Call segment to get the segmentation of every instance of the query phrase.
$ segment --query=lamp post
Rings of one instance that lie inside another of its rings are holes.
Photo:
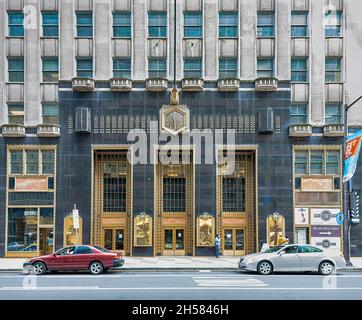
[[[350,198],[352,186],[352,181],[343,182],[343,211],[345,215],[344,228],[343,232],[344,238],[344,254],[347,266],[352,266],[351,258],[350,245],[350,232],[351,228],[350,205]],[[357,102],[362,99],[362,96],[361,96],[355,100],[350,104],[344,104],[344,129],[343,152],[343,159],[345,154],[346,142],[348,138],[348,110]]]

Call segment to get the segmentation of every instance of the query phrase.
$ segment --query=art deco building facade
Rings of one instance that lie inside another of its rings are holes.
[[[76,242],[71,213],[75,203],[80,215],[79,242],[96,244],[134,256],[179,255],[213,255],[214,235],[220,234],[223,254],[238,255],[258,251],[263,243],[275,244],[280,234],[292,241],[310,243],[331,250],[342,250],[343,236],[334,216],[342,209],[342,153],[343,117],[342,106],[362,94],[362,24],[359,18],[362,6],[358,0],[176,0],[176,52],[174,52],[174,0],[0,0],[0,256],[23,257],[49,252]],[[362,255],[362,229],[357,225],[352,228],[352,255]],[[350,131],[357,130],[362,124],[361,103],[350,110]],[[136,161],[140,154],[130,152],[145,137],[147,160]],[[179,101],[170,101],[175,66]],[[236,161],[233,167],[214,161],[230,153]],[[362,187],[362,171],[360,165],[352,184],[357,189]],[[212,145],[213,162],[207,161],[207,153]],[[160,160],[176,154],[168,163]],[[167,135],[171,141],[165,149]]]

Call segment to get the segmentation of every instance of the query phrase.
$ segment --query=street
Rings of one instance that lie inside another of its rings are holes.
[[[65,273],[47,274],[42,276],[24,275],[18,272],[0,272],[0,299],[20,300],[27,299],[43,300],[52,299],[109,299],[138,300],[142,299],[153,300],[215,300],[239,300],[299,299],[312,300],[317,299],[340,300],[362,299],[362,272],[340,272],[334,275],[326,277],[315,274],[274,274],[270,276],[262,276],[252,273],[228,272],[209,272],[205,271],[191,272],[138,272],[112,271],[105,274],[95,276],[85,273]]]

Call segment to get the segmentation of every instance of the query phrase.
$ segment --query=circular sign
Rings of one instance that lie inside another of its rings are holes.
[[[336,221],[339,225],[343,224],[345,217],[343,213],[344,212],[339,212],[336,216]]]
[[[332,215],[330,211],[328,210],[323,210],[321,213],[321,219],[324,221],[329,221],[331,219]]]
[[[331,246],[331,242],[329,240],[325,239],[326,240],[323,240],[321,244],[323,248],[327,248],[326,249],[330,247]]]

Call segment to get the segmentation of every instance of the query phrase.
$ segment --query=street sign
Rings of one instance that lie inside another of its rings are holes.
[[[351,223],[354,224],[359,224],[360,222],[360,218],[359,214],[360,208],[359,210],[360,204],[360,194],[359,190],[353,190],[351,194],[351,203],[350,207],[351,211],[350,210]]]
[[[336,217],[336,220],[339,225],[343,224],[345,217],[343,213],[344,212],[339,212]]]
[[[361,145],[362,131],[362,130],[360,130],[355,133],[348,137],[348,138],[345,143],[344,162],[344,166],[343,181],[344,183],[350,180],[353,176],[356,170],[359,153]]]
[[[73,209],[72,213],[73,219],[73,223],[74,229],[79,229],[79,211],[77,209]]]

